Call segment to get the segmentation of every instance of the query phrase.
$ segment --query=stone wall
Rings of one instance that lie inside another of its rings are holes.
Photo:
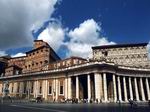
[[[106,60],[110,62],[114,62],[115,64],[127,66],[132,66],[139,67],[150,68],[150,61],[148,59],[148,52],[146,48],[147,47],[143,45],[139,46],[128,46],[130,47],[126,46],[116,47],[117,45],[115,46],[114,44],[114,48],[112,45],[112,47],[100,48],[93,49],[93,59],[96,60]]]

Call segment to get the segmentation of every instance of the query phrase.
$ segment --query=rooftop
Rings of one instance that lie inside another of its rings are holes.
[[[134,44],[118,44],[110,45],[96,46],[92,47],[92,49],[102,49],[111,48],[115,48],[128,47],[132,47],[143,46],[147,46],[148,43],[138,43]]]

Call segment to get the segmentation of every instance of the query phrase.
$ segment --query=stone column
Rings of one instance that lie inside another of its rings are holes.
[[[141,91],[142,101],[145,101],[145,96],[144,91],[142,78],[140,78],[140,87]]]
[[[87,83],[88,87],[87,85],[88,89],[88,101],[90,101],[91,97],[91,85],[90,74],[88,74],[87,77]]]
[[[139,101],[139,95],[137,83],[137,79],[135,77],[134,79],[135,91],[136,100]]]
[[[103,73],[103,79],[104,91],[104,101],[107,102],[108,101],[107,90],[107,82],[106,73]]]
[[[65,99],[69,98],[68,97],[68,80],[66,76],[65,81]]]
[[[16,94],[17,94],[17,82],[15,82],[14,85],[14,89],[13,93]]]
[[[34,98],[36,98],[36,81],[34,81],[34,91],[33,89]]]
[[[117,77],[118,85],[118,89],[119,101],[122,101],[122,97],[121,90],[120,77],[120,76]]]
[[[124,94],[125,102],[127,102],[128,101],[127,94],[126,82],[126,78],[124,76],[123,78],[123,82],[124,90]]]
[[[39,83],[37,79],[36,84],[36,97],[38,97],[39,93]]]
[[[31,81],[27,81],[27,94],[28,100],[30,97],[31,87],[30,82]]]
[[[52,89],[53,88],[52,92],[53,100],[54,102],[56,99],[56,79],[54,78],[52,82],[52,87],[53,85]]]
[[[58,101],[58,97],[59,93],[58,88],[58,79],[56,77],[55,81],[56,85],[55,83],[56,88],[55,86],[56,90],[55,88],[56,92],[56,101]]]
[[[43,84],[44,82],[43,87],[43,92],[45,100],[47,100],[48,96],[47,98],[48,94],[48,82],[49,81],[45,80],[44,80]]]
[[[45,97],[45,91],[46,93],[45,89],[45,86],[46,84],[44,79],[42,82],[42,95],[44,99]]]
[[[68,99],[72,99],[72,84],[71,77],[68,77]]]
[[[116,85],[116,81],[115,74],[113,74],[113,86],[114,98],[114,102],[118,101],[117,100],[117,96]]]
[[[22,97],[24,91],[24,87],[23,82],[20,82],[20,91],[19,89],[20,93],[20,97]],[[12,90],[12,85],[11,88]]]
[[[96,98],[99,102],[100,98],[100,74],[99,73],[95,73],[94,76],[95,84],[94,82],[95,88],[95,100]]]
[[[79,99],[79,78],[80,77],[76,76],[76,98]]]
[[[148,100],[150,100],[150,90],[149,85],[148,78],[146,78],[146,88],[147,92]]]
[[[130,100],[133,100],[133,92],[132,88],[131,77],[129,77],[129,86],[130,96]]]

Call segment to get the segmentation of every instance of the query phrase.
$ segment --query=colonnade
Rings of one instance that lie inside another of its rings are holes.
[[[150,92],[149,83],[149,79],[145,77],[138,77],[120,76],[115,74],[99,73],[95,73],[94,76],[94,92],[91,89],[91,79],[90,75],[92,74],[83,74],[86,75],[87,83],[87,97],[88,95],[87,99],[89,100],[91,99],[100,101],[105,102],[114,102],[118,101],[123,102],[128,102],[129,100],[144,101],[150,100]],[[79,99],[80,99],[79,95],[80,91],[81,91],[79,86],[80,84],[80,79],[79,81],[80,76],[75,76],[76,82],[75,90],[76,92],[76,98]],[[71,77],[69,80],[69,88],[67,88],[71,91],[68,91],[69,97],[67,98],[73,98],[70,96],[73,96],[71,90],[74,89],[70,86],[72,82],[71,81]],[[94,97],[91,96],[92,91],[94,94]],[[111,95],[108,95],[108,91],[109,93]],[[111,77],[110,79],[108,78]],[[112,82],[112,86],[111,84]],[[110,89],[109,87],[110,85]],[[112,89],[114,90],[111,90]],[[111,92],[112,91],[114,92]]]
[[[87,99],[88,101],[93,100],[95,100],[99,102],[118,102],[116,101],[124,102],[128,102],[128,100],[145,101],[150,100],[150,87],[149,81],[150,79],[146,77],[137,77],[121,76],[116,74],[108,73],[90,73],[92,74],[87,74],[72,76],[68,76],[64,78],[63,82],[63,93],[61,96],[66,99],[70,99],[74,98],[81,99]],[[49,84],[48,79],[43,79],[42,82],[42,86],[39,82],[39,80],[34,80],[33,83],[33,88],[32,87],[31,81],[21,82],[17,83],[17,82],[12,83],[9,85],[9,89],[11,94],[15,93],[20,95],[21,96],[24,94],[33,95],[35,98],[40,95],[41,96],[46,100],[48,100],[48,96],[51,95],[53,99],[58,100],[59,100],[60,90],[59,79],[57,78],[53,78],[52,81],[51,94],[48,93]],[[0,91],[2,94],[2,84],[0,84]],[[34,90],[31,94],[31,89],[33,89]],[[18,86],[19,84],[19,88],[18,90]],[[25,90],[27,90],[27,94],[26,92]],[[80,77],[83,76],[85,77]],[[39,92],[42,91],[41,93]]]

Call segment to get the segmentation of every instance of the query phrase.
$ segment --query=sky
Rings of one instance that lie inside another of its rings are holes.
[[[9,54],[14,57],[19,56],[25,55],[24,52],[31,50],[33,46],[33,41],[36,39],[41,39],[49,43],[49,44],[58,54],[62,58],[73,56],[80,56],[86,58],[91,57],[92,53],[91,47],[93,46],[108,45],[112,44],[135,43],[141,43],[145,42],[149,43],[150,39],[150,0],[37,0],[0,0],[0,5],[0,56]]]

